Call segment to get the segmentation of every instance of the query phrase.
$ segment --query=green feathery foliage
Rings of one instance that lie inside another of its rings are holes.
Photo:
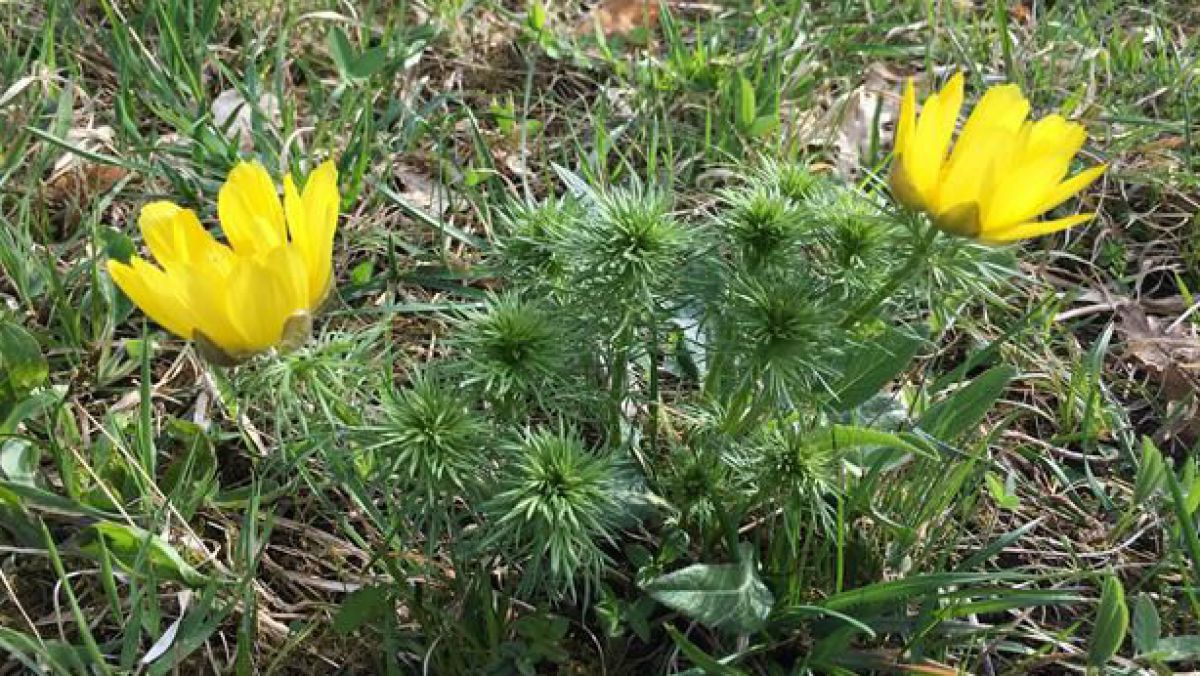
[[[610,560],[605,548],[615,545],[616,527],[631,520],[628,481],[614,455],[592,453],[574,432],[539,430],[527,433],[520,441],[505,446],[506,458],[493,495],[484,506],[490,532],[489,538],[520,568],[518,590],[521,595],[541,594],[591,595]]]

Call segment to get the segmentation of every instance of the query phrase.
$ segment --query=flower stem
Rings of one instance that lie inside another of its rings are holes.
[[[876,290],[874,294],[861,303],[844,318],[840,325],[842,329],[848,329],[854,326],[871,314],[890,297],[894,294],[896,290],[920,271],[926,262],[932,244],[936,238],[939,231],[936,227],[929,226],[927,231],[922,235],[905,264],[894,272],[888,280]]]
[[[660,357],[659,353],[658,334],[654,321],[652,318],[648,323],[648,335],[647,344],[649,364],[649,401],[650,423],[650,448],[653,457],[657,458],[659,449],[660,403],[660,385],[658,369]]]

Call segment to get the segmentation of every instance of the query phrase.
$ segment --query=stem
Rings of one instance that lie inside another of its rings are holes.
[[[610,400],[612,420],[611,421],[612,429],[617,431],[617,440],[621,439],[620,431],[623,418],[623,404],[627,388],[630,351],[630,342],[632,338],[632,330],[627,326],[622,328],[616,339],[610,362]]]
[[[895,271],[889,279],[871,296],[867,300],[860,304],[844,318],[840,325],[842,329],[849,329],[871,314],[890,297],[897,289],[914,276],[924,266],[931,246],[939,231],[934,227],[930,226],[913,250],[909,258],[903,266]]]
[[[841,593],[844,588],[845,560],[845,511],[844,498],[840,490],[836,497],[837,503],[837,510],[836,514],[837,524],[836,549],[835,572],[835,587],[836,593]]]
[[[658,369],[659,365],[659,354],[658,335],[654,320],[648,321],[648,333],[649,385],[650,439],[650,447],[652,456],[658,458],[658,438],[660,419],[660,406],[659,395],[660,386]]]

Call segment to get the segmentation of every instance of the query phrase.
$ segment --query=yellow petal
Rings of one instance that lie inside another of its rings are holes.
[[[988,89],[970,115],[943,170],[936,211],[946,211],[961,203],[977,202],[990,168],[995,166],[997,171],[1003,171],[1007,165],[1005,157],[1013,153],[1013,142],[1029,111],[1029,104],[1016,85],[1002,85]]]
[[[110,259],[106,265],[114,282],[147,316],[170,332],[185,339],[190,339],[195,327],[187,304],[177,282],[157,267],[138,257],[133,257],[129,265]]]
[[[916,105],[913,78],[908,78],[905,84],[902,96],[900,114],[895,135],[890,180],[891,191],[896,200],[910,209],[921,210],[925,208],[925,201],[909,176],[905,164],[905,158],[908,154],[916,121]]]
[[[1013,167],[1006,175],[998,176],[994,186],[985,194],[981,205],[983,235],[987,236],[991,230],[1000,229],[1032,220],[1044,212],[1042,206],[1068,169],[1070,158],[1057,155],[1051,155],[1038,158],[1025,164]]]
[[[307,215],[299,192],[291,175],[284,175],[283,183],[284,193],[283,201],[289,235],[291,243],[306,253],[311,246],[312,238],[310,234]]]
[[[304,249],[305,263],[309,270],[309,309],[314,310],[323,302],[332,285],[332,255],[340,202],[340,195],[338,190],[336,165],[331,160],[323,163],[308,176],[301,198],[306,216],[306,222],[310,244]]]
[[[957,73],[940,92],[929,97],[925,103],[912,135],[912,142],[907,144],[903,159],[906,171],[915,189],[931,204],[934,200],[938,181],[955,129],[963,98],[964,79],[962,73]]]
[[[270,348],[280,337],[282,326],[278,311],[274,278],[262,264],[252,259],[242,259],[232,272],[225,293],[226,313],[242,340],[235,350],[245,353],[260,352]]]
[[[1056,207],[1087,187],[1102,175],[1107,169],[1106,163],[1087,169],[1064,181],[1058,185],[1044,197],[1042,202],[1039,206],[1039,213],[1044,213]]]
[[[1018,162],[1026,162],[1036,157],[1051,154],[1062,154],[1073,157],[1082,147],[1087,137],[1085,128],[1080,124],[1068,121],[1055,113],[1032,123]]]
[[[307,297],[307,282],[303,264],[299,251],[291,247],[280,247],[261,258],[241,259],[231,276],[226,290],[229,316],[244,340],[240,347],[242,352],[260,352],[279,344],[287,318],[299,310],[304,310]]]
[[[297,310],[308,309],[309,291],[308,273],[303,254],[298,248],[289,245],[274,250],[265,257],[264,263],[274,277],[280,291],[278,298],[279,303],[286,308],[286,314],[290,315]]]
[[[903,162],[895,162],[892,167],[889,184],[893,197],[901,204],[910,209],[917,211],[922,211],[928,208],[925,199],[916,188],[909,176]]]
[[[937,192],[937,203],[930,207],[939,216],[967,204],[974,205],[980,211],[987,204],[987,194],[994,188],[996,175],[1007,163],[1003,156],[1010,152],[1016,138],[1016,132],[1003,126],[984,129],[976,127],[970,138],[960,137]]]
[[[286,243],[286,229],[283,211],[275,185],[266,170],[259,163],[239,163],[230,173],[218,196],[218,211],[222,229],[234,250],[240,255],[254,255],[268,251]]]
[[[910,141],[916,122],[916,110],[914,80],[910,77],[906,81],[903,91],[898,122],[895,135],[893,153],[898,156],[904,152]]]
[[[284,201],[292,247],[296,250],[305,269],[307,282],[304,306],[313,311],[323,298],[323,290],[328,283],[328,278],[331,273],[330,252],[323,257],[319,239],[319,225],[316,218],[317,214],[310,213],[290,174],[284,178]]]
[[[1063,230],[1087,221],[1093,218],[1096,214],[1079,214],[1049,221],[1029,222],[995,231],[983,233],[980,238],[984,243],[995,244],[1002,244],[1035,237]]]
[[[937,215],[933,220],[936,227],[943,232],[965,237],[976,237],[981,231],[979,204],[972,202],[963,202]]]
[[[197,332],[203,333],[210,342],[231,356],[239,357],[248,354],[250,341],[241,331],[231,316],[229,298],[230,280],[233,276],[233,271],[244,265],[247,259],[243,257],[234,257],[225,275],[201,274],[193,274],[185,278],[184,282],[195,322]]]
[[[210,264],[219,265],[223,259],[231,254],[229,249],[218,242],[201,224],[193,211],[181,208],[170,202],[161,201],[150,203],[143,207],[139,219],[139,225],[146,243],[157,262],[168,271],[186,264]]]

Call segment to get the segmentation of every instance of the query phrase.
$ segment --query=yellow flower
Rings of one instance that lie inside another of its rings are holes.
[[[909,208],[928,213],[938,230],[991,243],[1010,242],[1059,231],[1091,219],[1096,214],[1081,214],[1040,222],[1037,218],[1087,187],[1105,171],[1106,165],[1094,166],[1067,179],[1071,162],[1087,138],[1083,126],[1053,114],[1036,121],[1027,120],[1031,106],[1016,85],[992,86],[975,106],[951,150],[951,143],[963,99],[963,75],[959,73],[939,92],[927,98],[918,119],[912,80],[905,85],[896,136],[890,188],[898,201]]]
[[[275,184],[265,169],[258,163],[241,163],[231,171],[218,196],[218,214],[228,245],[219,242],[203,227],[193,211],[162,200],[143,206],[138,225],[157,265],[134,255],[129,264],[110,260],[107,266],[114,281],[149,317],[175,335],[195,341],[218,361],[239,361],[283,343],[301,329],[305,334],[312,313],[322,304],[332,286],[332,247],[339,207],[336,167],[330,160],[309,174],[301,193],[288,175],[284,180],[282,204]]]

